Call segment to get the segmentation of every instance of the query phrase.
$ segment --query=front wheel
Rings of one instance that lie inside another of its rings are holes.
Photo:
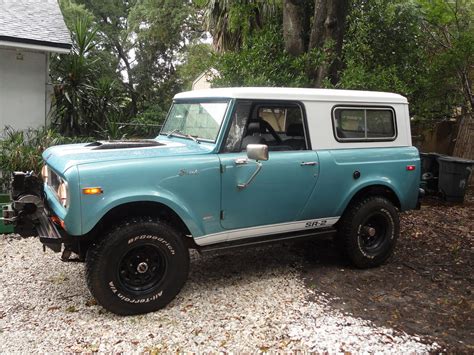
[[[368,268],[378,266],[387,260],[393,252],[400,231],[398,211],[390,201],[383,197],[376,196],[367,198],[356,203],[349,207],[342,218],[339,224],[338,233],[339,244],[354,265],[360,268]]]
[[[86,274],[89,290],[99,304],[111,312],[122,315],[130,315],[151,312],[164,307],[177,295],[187,278],[189,266],[189,253],[181,237],[173,228],[162,222],[148,218],[138,218],[126,221],[115,228],[103,239],[88,251],[86,259]]]

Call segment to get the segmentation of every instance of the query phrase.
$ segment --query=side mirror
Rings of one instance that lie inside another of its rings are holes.
[[[268,146],[263,144],[248,144],[246,148],[247,155],[248,159],[259,161],[267,161],[269,158],[268,150]]]

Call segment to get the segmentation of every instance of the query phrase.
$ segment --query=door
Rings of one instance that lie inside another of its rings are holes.
[[[319,167],[316,151],[291,151],[269,152],[269,160],[261,162],[262,166],[260,171],[247,187],[242,188],[238,186],[246,183],[250,178],[257,168],[257,163],[246,159],[246,153],[220,154],[222,168],[221,179],[222,183],[221,204],[223,213],[221,221],[222,227],[226,229],[236,229],[295,221],[301,213],[317,181]]]
[[[228,230],[272,225],[297,221],[315,187],[318,178],[319,164],[317,153],[311,150],[308,137],[303,104],[297,102],[275,101],[268,102],[247,100],[237,102],[224,146],[219,155],[221,166],[221,226]],[[257,162],[247,159],[245,148],[249,144],[264,144],[268,146],[269,160]],[[259,163],[261,168],[257,171]]]

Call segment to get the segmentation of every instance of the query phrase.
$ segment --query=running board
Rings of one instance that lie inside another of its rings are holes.
[[[204,252],[215,251],[228,249],[262,245],[265,244],[275,243],[287,241],[300,241],[312,239],[317,237],[334,235],[337,231],[335,228],[328,228],[324,229],[321,229],[309,231],[287,233],[248,238],[227,242],[213,244],[199,247],[197,251]]]

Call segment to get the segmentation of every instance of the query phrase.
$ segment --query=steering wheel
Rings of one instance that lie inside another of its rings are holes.
[[[262,119],[260,119],[260,123],[261,127],[268,131],[272,136],[278,144],[282,143],[282,139],[280,137],[273,128],[268,122]]]

